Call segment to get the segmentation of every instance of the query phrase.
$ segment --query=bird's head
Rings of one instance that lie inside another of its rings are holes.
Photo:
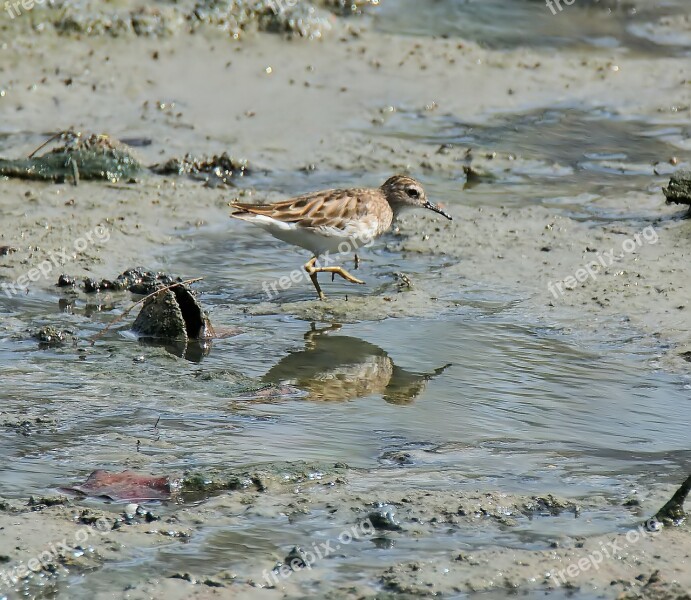
[[[440,214],[450,220],[453,218],[439,207],[428,200],[421,184],[411,177],[401,175],[397,175],[388,179],[381,187],[390,205],[396,214],[407,208],[425,208]]]

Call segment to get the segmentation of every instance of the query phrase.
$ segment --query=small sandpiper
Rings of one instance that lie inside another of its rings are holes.
[[[338,275],[351,283],[365,284],[339,266],[317,266],[319,256],[336,253],[353,253],[390,229],[394,220],[403,210],[411,208],[427,208],[451,220],[451,216],[427,199],[422,184],[409,176],[397,175],[390,178],[379,188],[343,189],[326,190],[300,196],[276,203],[260,205],[237,203],[230,204],[236,210],[231,216],[258,225],[280,240],[306,249],[314,255],[304,266],[321,300],[326,299],[317,280],[317,273],[324,272]]]

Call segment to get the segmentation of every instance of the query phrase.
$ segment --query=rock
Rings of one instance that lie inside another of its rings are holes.
[[[306,553],[303,549],[296,545],[284,559],[284,564],[291,568],[293,570],[298,570],[311,566]]]
[[[481,168],[470,165],[464,165],[463,170],[466,177],[466,188],[469,188],[480,183],[496,181],[497,177],[488,171]]]
[[[57,287],[74,287],[76,284],[76,279],[65,274],[61,274],[58,279]]]
[[[395,512],[393,508],[389,507],[383,507],[368,514],[367,519],[375,529],[390,531],[400,531],[403,529],[395,517]]]

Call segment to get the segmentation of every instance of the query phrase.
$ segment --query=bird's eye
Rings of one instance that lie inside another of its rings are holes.
[[[407,188],[406,192],[409,197],[414,198],[419,198],[420,194],[417,188],[411,187],[412,188]]]

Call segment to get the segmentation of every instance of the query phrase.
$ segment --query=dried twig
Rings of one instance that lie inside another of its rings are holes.
[[[203,280],[203,277],[201,277],[179,282],[177,282],[159,289],[149,294],[126,309],[122,314],[112,321],[102,330],[95,335],[91,337],[89,341],[93,345],[108,331],[115,325],[124,319],[134,308],[152,298],[175,287],[182,286],[197,282]]]
[[[35,154],[45,147],[53,141],[63,135],[70,132],[70,130],[64,130],[66,131],[61,131],[53,135],[32,152],[28,156],[29,159],[33,158]]]

